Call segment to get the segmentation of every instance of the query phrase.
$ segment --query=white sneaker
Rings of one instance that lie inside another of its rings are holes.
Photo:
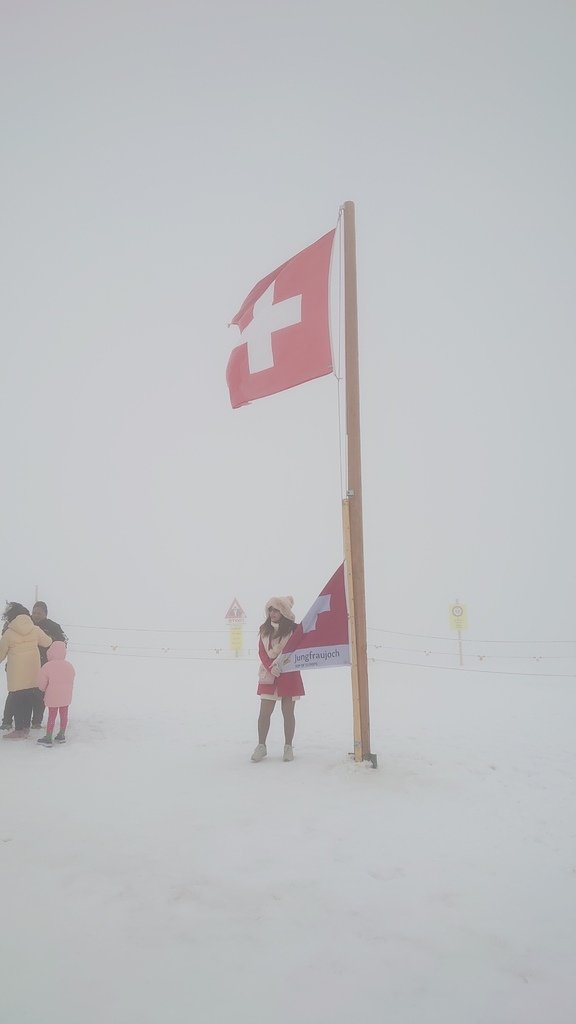
[[[287,762],[289,761],[293,761],[294,759],[293,749],[291,745],[285,744],[284,748],[283,761]]]
[[[265,744],[258,744],[255,749],[250,759],[254,762],[259,762],[267,756],[267,749]]]

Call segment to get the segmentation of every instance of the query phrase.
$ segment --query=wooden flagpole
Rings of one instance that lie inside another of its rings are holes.
[[[361,463],[360,405],[359,378],[355,215],[354,202],[347,201],[343,206],[344,250],[345,355],[347,457],[347,494],[343,504],[344,543],[349,602],[354,721],[354,756],[356,761],[369,760],[377,767],[376,755],[370,753],[370,732],[364,563]]]
[[[353,709],[353,722],[354,756],[357,761],[362,761],[362,741],[361,708],[358,673],[358,662],[356,650],[354,588],[352,573],[352,565],[350,541],[350,526],[349,501],[346,497],[342,503],[342,512],[344,547],[345,568],[347,596],[348,600],[351,662],[352,697]]]

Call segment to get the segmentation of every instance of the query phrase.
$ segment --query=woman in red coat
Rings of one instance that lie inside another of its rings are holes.
[[[300,672],[281,672],[281,656],[296,627],[292,596],[270,598],[265,607],[266,618],[259,631],[259,682],[257,692],[261,699],[260,711],[258,721],[258,743],[251,757],[252,762],[260,762],[267,754],[266,741],[270,725],[271,716],[277,701],[281,701],[284,724],[285,743],[283,761],[292,761],[294,756],[292,746],[295,728],[294,702],[305,693]]]

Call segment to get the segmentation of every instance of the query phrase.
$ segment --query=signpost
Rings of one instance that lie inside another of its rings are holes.
[[[237,599],[235,597],[227,612],[225,618],[229,628],[229,645],[231,650],[235,652],[235,657],[239,657],[243,649],[243,628],[246,618],[245,614]]]
[[[463,667],[462,634],[462,630],[468,628],[468,622],[467,607],[457,600],[455,603],[449,606],[449,615],[450,627],[458,632],[459,655],[459,665]]]

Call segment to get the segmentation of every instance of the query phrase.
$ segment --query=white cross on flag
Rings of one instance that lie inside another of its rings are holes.
[[[329,328],[329,276],[331,252],[335,231],[332,230],[306,249],[293,257],[262,280],[254,287],[232,321],[241,330],[241,342],[231,353],[227,368],[227,380],[232,407],[236,408],[252,401],[290,388],[332,372],[332,359]]]

